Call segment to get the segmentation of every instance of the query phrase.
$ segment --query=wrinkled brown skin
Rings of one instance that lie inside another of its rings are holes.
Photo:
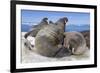
[[[83,35],[86,41],[86,46],[87,44],[88,49],[90,49],[90,31],[84,31],[80,33],[84,34]]]
[[[77,32],[65,32],[64,35],[65,35],[64,42],[64,47],[72,52],[72,54],[76,55],[80,55],[84,53],[86,50],[86,42],[84,37],[81,33]]]
[[[39,31],[40,30],[46,26],[47,24],[48,26],[48,21],[47,23],[48,18],[43,18],[39,24],[37,25],[33,25],[33,26],[30,31],[26,33],[24,37],[27,38],[29,36],[36,37],[36,35]]]
[[[62,46],[59,45],[62,45],[64,37],[63,38],[64,29],[65,25],[68,20],[67,18],[61,18],[54,24],[56,25],[49,25],[45,27],[45,28],[40,30],[37,35],[35,39],[35,47],[36,47],[35,51],[40,54],[44,56],[51,57],[55,57],[60,49],[61,49]]]

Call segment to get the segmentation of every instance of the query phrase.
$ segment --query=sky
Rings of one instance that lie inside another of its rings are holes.
[[[90,13],[86,13],[80,12],[82,13],[78,12],[62,12],[48,11],[44,11],[30,10],[21,10],[21,23],[24,24],[31,25],[35,25],[41,21],[41,19],[44,19],[42,18],[47,17],[49,21],[51,21],[56,22],[59,18],[66,17],[68,18],[68,24],[81,25],[88,24],[89,26],[90,22]]]

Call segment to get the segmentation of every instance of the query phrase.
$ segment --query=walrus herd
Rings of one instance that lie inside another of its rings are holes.
[[[30,50],[34,50],[37,53],[44,56],[48,57],[52,57],[59,58],[71,55],[79,55],[84,54],[84,53],[86,50],[87,46],[86,43],[87,45],[85,38],[82,34],[83,33],[77,32],[65,32],[65,26],[68,21],[68,18],[66,17],[64,17],[59,19],[55,22],[49,21],[48,23],[48,18],[43,18],[39,24],[37,25],[32,26],[32,29],[24,35],[24,36],[26,40],[28,36],[36,37],[35,38],[35,43],[34,47],[30,47],[28,46],[33,44],[25,43],[25,44]],[[33,49],[33,48],[35,47],[35,49]]]

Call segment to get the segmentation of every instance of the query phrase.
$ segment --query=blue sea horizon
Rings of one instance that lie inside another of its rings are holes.
[[[89,31],[90,29],[90,25],[88,24],[77,25],[75,24],[69,24],[71,25],[66,25],[65,28],[65,32],[77,31],[78,32],[85,31]],[[23,24],[21,26],[21,32],[28,32],[31,28],[33,26],[29,25]]]
[[[72,31],[79,31],[77,32],[85,31],[89,31],[90,29],[90,25],[88,24],[76,25],[77,24],[73,24],[69,25],[66,25],[65,30],[66,32],[69,31],[67,32]]]

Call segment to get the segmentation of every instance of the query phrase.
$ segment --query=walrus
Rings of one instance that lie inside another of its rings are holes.
[[[43,18],[39,24],[35,25],[32,26],[31,30],[24,35],[25,39],[26,38],[29,36],[35,37],[39,30],[47,25],[48,25],[48,20],[47,22],[48,18]]]
[[[64,42],[64,47],[69,50],[72,54],[76,55],[80,55],[84,53],[85,52],[87,48],[86,45],[86,41],[83,35],[79,32],[71,31],[73,32],[65,32],[64,35],[65,35]]]
[[[35,52],[38,52],[36,53],[40,54],[44,56],[51,57],[55,57],[59,52],[62,46],[63,41],[64,37],[63,38],[64,29],[65,25],[68,21],[67,17],[63,17],[65,18],[60,18],[55,24],[57,25],[48,25],[42,29],[38,32],[35,38],[35,49],[36,47]],[[59,57],[59,56],[60,55],[56,56]]]

